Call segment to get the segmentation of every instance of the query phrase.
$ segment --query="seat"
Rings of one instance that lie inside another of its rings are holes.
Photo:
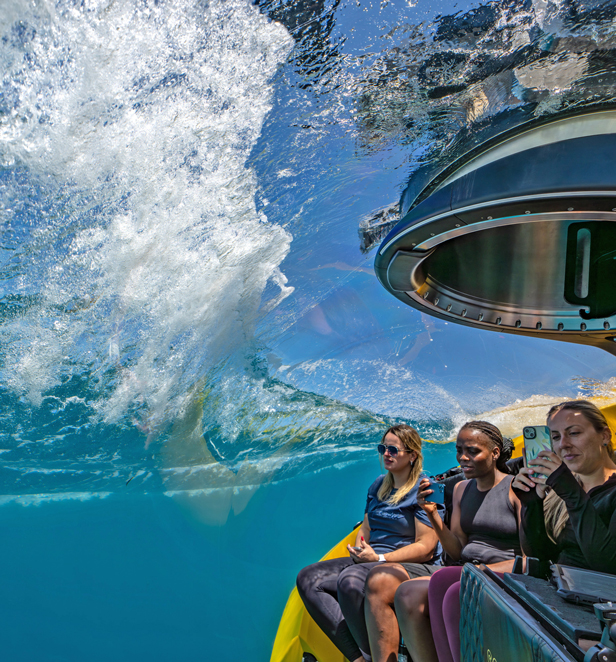
[[[534,662],[575,662],[576,658],[563,648],[563,644],[550,635],[534,617],[519,603],[509,595],[484,572],[477,567],[466,563],[462,574],[460,599],[461,603],[460,638],[461,642],[461,662],[519,662],[528,660]]]

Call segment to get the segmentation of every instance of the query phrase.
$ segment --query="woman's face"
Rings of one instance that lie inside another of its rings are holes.
[[[408,451],[401,440],[394,434],[390,432],[384,438],[382,443],[386,446],[394,446],[398,449],[398,453],[393,455],[386,448],[383,458],[385,469],[393,473],[397,473],[409,469],[411,465],[417,458],[417,453],[414,451]]]
[[[553,449],[570,470],[582,475],[589,475],[595,472],[604,465],[606,456],[604,450],[605,446],[610,442],[610,433],[607,429],[597,432],[590,421],[580,412],[573,410],[562,409],[549,419],[548,424],[551,435]]]
[[[456,446],[456,452],[457,460],[461,467],[466,479],[481,477],[494,471],[500,452],[488,439],[485,434],[478,430],[467,428],[461,430],[457,437]]]

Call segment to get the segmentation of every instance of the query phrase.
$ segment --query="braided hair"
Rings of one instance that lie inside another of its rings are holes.
[[[488,440],[492,449],[496,447],[500,450],[500,454],[496,461],[496,468],[503,473],[511,473],[506,461],[510,459],[514,449],[514,445],[511,439],[503,437],[499,429],[492,424],[486,421],[469,421],[463,425],[460,431],[467,429],[476,430],[482,433]]]

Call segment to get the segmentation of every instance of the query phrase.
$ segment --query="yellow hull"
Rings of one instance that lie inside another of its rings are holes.
[[[270,662],[301,662],[304,651],[312,654],[321,662],[344,662],[346,658],[337,649],[307,613],[295,587],[288,600],[280,622],[275,641]],[[354,544],[356,534],[355,530],[350,533],[326,554],[321,560],[344,557],[349,555],[346,547],[347,543]],[[616,404],[601,408],[607,419],[612,431],[616,430]],[[523,439],[521,435],[513,439],[515,448],[513,457],[518,457],[522,454]]]
[[[316,624],[306,611],[296,588],[294,588],[288,600],[279,625],[271,657],[271,662],[301,662],[303,653],[308,652],[313,654],[321,662],[344,662],[345,658]],[[328,552],[321,560],[325,560],[349,556],[346,545],[355,543],[356,528]]]

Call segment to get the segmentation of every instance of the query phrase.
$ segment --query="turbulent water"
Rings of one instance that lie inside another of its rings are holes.
[[[594,350],[480,333],[430,320],[392,300],[377,286],[366,241],[362,254],[357,229],[369,227],[382,208],[395,217],[395,204],[410,175],[417,188],[479,140],[529,118],[614,102],[613,3],[496,2],[453,7],[445,3],[264,1],[254,6],[245,1],[5,2],[0,19],[0,154],[1,300],[2,491],[8,494],[109,491],[130,485],[132,489],[205,489],[221,483],[252,484],[326,467],[356,451],[362,458],[389,420],[411,420],[429,438],[444,439],[466,418],[532,397],[572,396],[584,379],[605,383],[612,363]],[[514,434],[516,417],[497,414],[506,429]]]

